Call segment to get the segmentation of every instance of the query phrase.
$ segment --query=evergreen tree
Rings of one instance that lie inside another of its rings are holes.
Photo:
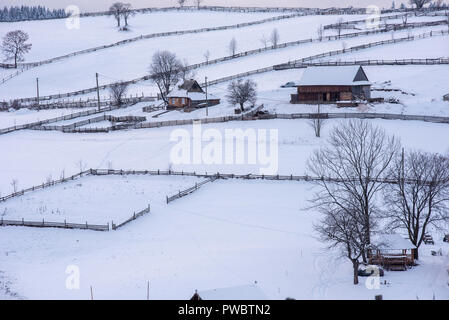
[[[0,9],[0,22],[9,22],[30,20],[53,19],[64,18],[68,17],[64,9],[49,9],[43,6],[21,6],[12,6],[8,8],[6,6],[2,9]]]

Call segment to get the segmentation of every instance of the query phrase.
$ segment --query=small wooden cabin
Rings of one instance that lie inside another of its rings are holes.
[[[305,70],[297,88],[297,94],[291,94],[291,103],[295,104],[340,103],[345,103],[370,99],[371,84],[368,79],[365,72],[361,66],[327,66],[323,67],[309,67]]]
[[[167,109],[191,109],[200,108],[208,106],[212,106],[216,105],[220,103],[220,99],[209,93],[206,100],[206,94],[196,80],[191,79],[186,81],[176,89],[172,90],[167,96],[168,102]]]
[[[443,96],[443,100],[445,101],[449,101],[449,94],[447,94]]]
[[[414,265],[414,255],[416,248],[410,241],[397,234],[383,234],[385,235],[380,235],[373,239],[371,246],[367,251],[367,255],[370,264],[379,265],[383,267],[387,270],[400,271],[405,271],[408,266]]]

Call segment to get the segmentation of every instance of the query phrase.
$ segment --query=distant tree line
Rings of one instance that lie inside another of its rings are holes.
[[[8,8],[6,6],[2,9],[0,9],[0,22],[9,22],[29,20],[55,19],[60,18],[66,18],[67,15],[64,9],[49,9],[44,6],[12,6]]]

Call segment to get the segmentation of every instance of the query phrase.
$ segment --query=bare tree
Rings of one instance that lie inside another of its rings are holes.
[[[337,21],[336,25],[335,26],[336,29],[339,37],[341,36],[341,31],[343,30],[344,24],[344,20],[343,18],[339,18]]]
[[[178,4],[179,4],[180,8],[184,7],[186,0],[177,0]]]
[[[278,46],[280,38],[279,32],[277,28],[276,28],[274,29],[273,30],[271,34],[270,39],[270,40],[273,46],[276,47]]]
[[[152,62],[149,68],[150,77],[153,82],[157,85],[160,91],[163,100],[167,103],[166,95],[170,92],[171,88],[175,85],[182,79],[184,72],[184,67],[182,62],[177,58],[175,54],[168,51],[158,51],[153,55]]]
[[[17,69],[17,61],[24,61],[24,54],[29,52],[31,50],[32,44],[27,43],[29,38],[28,34],[20,30],[17,30],[8,32],[3,38],[1,48],[6,60],[14,60],[14,65]]]
[[[353,268],[353,281],[354,285],[358,285],[358,270],[361,258],[368,243],[366,237],[366,223],[363,218],[359,213],[357,206],[357,199],[352,197],[346,201],[346,206],[342,207],[332,202],[320,201],[319,211],[322,213],[323,217],[318,224],[314,225],[314,229],[320,236],[321,240],[329,244],[328,249],[338,248],[342,256],[347,258],[351,261]]]
[[[409,0],[409,2],[411,5],[415,5],[417,10],[421,9],[427,4],[432,2],[432,0]]]
[[[18,181],[17,179],[13,179],[11,182],[11,186],[13,187],[13,193],[16,193],[18,190]]]
[[[443,0],[436,0],[434,3],[434,4],[437,9],[441,9],[442,8]]]
[[[129,26],[128,25],[128,20],[130,16],[135,15],[135,13],[132,9],[132,5],[129,3],[126,3],[122,4],[122,13],[125,23],[125,27]]]
[[[120,107],[122,104],[128,90],[129,84],[124,82],[113,83],[109,88],[110,94],[114,104]]]
[[[108,14],[112,16],[116,19],[117,23],[117,26],[120,27],[121,25],[121,18],[123,11],[123,3],[119,2],[116,2],[111,5],[109,9]]]
[[[374,127],[371,123],[361,120],[351,120],[346,123],[336,126],[330,134],[327,146],[314,152],[308,162],[308,168],[314,175],[324,178],[314,182],[318,185],[319,190],[312,201],[318,207],[331,205],[336,208],[356,210],[360,221],[364,221],[364,226],[366,242],[370,244],[371,229],[376,226],[376,218],[380,216],[380,212],[375,203],[376,195],[385,187],[381,180],[387,174],[389,166],[398,152],[399,144],[395,137],[389,137],[380,127]],[[363,260],[366,263],[366,255],[362,254]],[[324,179],[331,177],[331,181]]]
[[[257,85],[254,81],[249,79],[245,81],[239,78],[239,80],[231,82],[228,87],[228,93],[226,97],[229,103],[233,105],[240,105],[241,110],[244,111],[244,105],[247,101],[254,105],[257,100],[257,90],[256,92]]]
[[[201,3],[202,5],[203,0],[195,0],[195,2],[198,10],[199,8],[200,10]]]
[[[208,50],[203,54],[205,55],[203,55],[206,61],[206,63],[208,63],[210,58],[210,51]]]
[[[391,229],[401,228],[406,230],[411,241],[417,248],[415,251],[415,259],[419,259],[418,249],[422,243],[428,227],[432,225],[438,228],[438,223],[444,221],[449,221],[449,157],[436,154],[432,154],[416,151],[408,153],[401,158],[397,158],[393,167],[390,172],[390,176],[397,183],[393,184],[389,184],[384,193],[384,197],[387,208],[386,217],[390,223],[389,225]]]
[[[403,15],[402,16],[402,21],[404,28],[407,24],[408,19],[408,15],[407,13]]]
[[[234,38],[230,41],[229,46],[229,51],[232,56],[234,56],[236,54],[237,46],[237,42],[235,38]]]
[[[310,125],[314,130],[316,137],[320,137],[321,135],[321,130],[325,123],[325,119],[321,113],[320,112],[320,105],[318,105],[318,111],[316,115],[313,115],[313,117],[310,121]]]
[[[322,41],[323,40],[324,30],[323,25],[320,25],[317,30],[318,37],[319,41]]]

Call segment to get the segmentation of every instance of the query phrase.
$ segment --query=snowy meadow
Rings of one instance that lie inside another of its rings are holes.
[[[339,129],[346,128],[365,113],[442,117],[437,121],[367,119],[362,121],[398,141],[397,158],[403,148],[406,155],[418,152],[448,156],[449,150],[449,89],[449,39],[447,23],[407,27],[407,23],[434,23],[445,19],[444,11],[434,11],[440,15],[411,14],[408,21],[398,18],[384,18],[394,29],[342,38],[337,35],[367,31],[364,14],[306,14],[275,20],[268,19],[295,12],[216,12],[205,9],[139,13],[129,18],[129,30],[120,32],[112,16],[81,17],[79,28],[67,28],[65,19],[11,22],[0,22],[0,36],[17,29],[27,33],[32,46],[23,63],[35,62],[122,41],[122,44],[76,55],[30,68],[3,82],[18,69],[0,68],[0,171],[0,249],[0,299],[90,299],[92,289],[96,299],[145,299],[149,285],[149,299],[190,299],[194,292],[256,284],[268,299],[371,299],[382,294],[384,299],[449,299],[449,243],[442,240],[449,231],[449,218],[428,226],[426,232],[433,235],[434,244],[420,244],[417,264],[403,272],[386,270],[378,286],[373,286],[370,277],[360,277],[357,285],[353,285],[353,265],[339,245],[331,248],[317,227],[326,217],[326,211],[311,202],[323,186],[307,178],[319,177],[311,168],[312,155],[319,150],[335,147],[332,141]],[[355,107],[341,108],[335,103],[317,104],[291,104],[305,70],[301,67],[278,70],[272,66],[300,60],[304,63],[354,63],[363,60],[433,59],[442,63],[367,63],[362,67],[371,84],[371,98]],[[169,50],[182,63],[185,80],[193,79],[219,102],[213,106],[193,108],[166,108],[170,104],[151,72],[150,65],[160,50]],[[49,121],[55,118],[98,108],[81,106],[83,101],[113,101],[115,92],[109,86],[144,76],[148,78],[127,85],[123,97],[147,97],[147,101],[120,104],[116,95],[113,110],[102,109],[93,115]],[[125,221],[148,206],[150,211],[115,230],[104,231],[3,225],[3,220],[111,225]],[[240,78],[254,86],[255,96],[240,105],[230,101],[231,88]],[[236,25],[249,22],[258,23],[221,30],[144,38],[143,35]],[[380,191],[373,199],[375,209],[385,215],[392,209]],[[325,119],[317,135],[317,114],[353,114],[347,119]],[[371,43],[431,33],[423,39],[362,47]],[[40,96],[54,95],[38,103],[21,104],[20,99],[36,97],[38,89]],[[384,215],[375,233],[391,232]],[[97,87],[96,72],[102,88],[66,97],[67,93]],[[318,58],[312,56],[355,47],[363,48]],[[184,67],[225,57],[226,61],[204,64],[192,70]],[[360,20],[341,29],[322,27],[354,20]],[[74,269],[78,273],[77,286],[67,285]],[[132,174],[132,171],[162,171],[167,174]],[[280,44],[307,39],[311,41],[286,46]],[[262,68],[268,69],[245,76],[240,74]],[[408,236],[405,228],[396,228],[403,238]],[[126,170],[127,174],[105,174],[109,171]],[[88,174],[90,169],[99,170],[105,175]],[[394,172],[385,170],[383,178],[391,178]],[[260,50],[243,56],[235,56],[248,50]],[[270,119],[268,115],[284,115],[283,119]],[[104,115],[116,120],[95,120]],[[293,178],[289,181],[279,180],[279,175]],[[69,178],[81,172],[87,173],[83,177]],[[293,118],[292,114],[316,115]],[[308,176],[295,182],[293,176]],[[181,121],[200,120],[193,125]],[[21,191],[42,185],[46,188]],[[141,40],[125,42],[142,35]]]

